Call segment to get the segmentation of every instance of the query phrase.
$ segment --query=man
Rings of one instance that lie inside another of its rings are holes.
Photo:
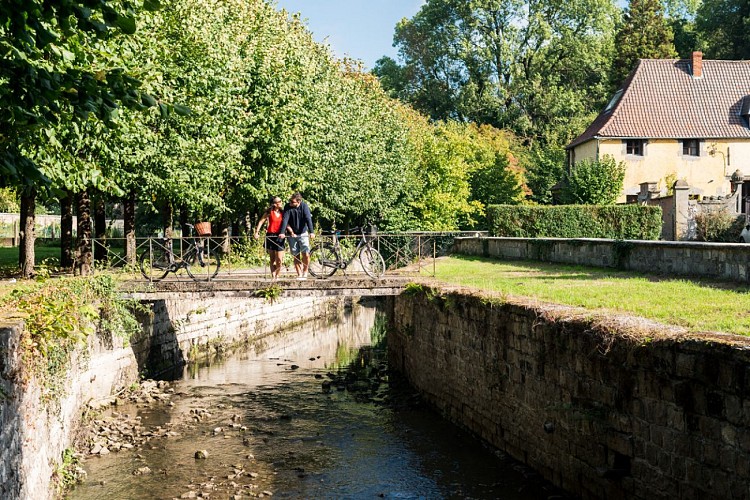
[[[294,264],[297,275],[297,279],[303,280],[307,278],[310,256],[310,238],[314,237],[313,230],[314,230],[312,218],[309,206],[304,202],[300,193],[296,192],[291,197],[289,201],[284,208],[283,219],[281,225],[279,238],[283,241],[288,232],[290,250],[294,258]]]

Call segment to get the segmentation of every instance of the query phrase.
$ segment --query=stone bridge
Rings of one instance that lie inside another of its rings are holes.
[[[376,280],[361,276],[348,277],[343,276],[326,279],[309,279],[305,280],[287,279],[280,279],[274,282],[267,279],[255,278],[232,280],[225,279],[207,282],[199,282],[183,280],[165,280],[156,282],[134,281],[124,282],[121,288],[126,298],[153,300],[172,297],[177,293],[195,293],[215,295],[224,293],[236,296],[246,296],[265,297],[272,293],[271,288],[275,286],[279,288],[278,296],[283,297],[386,296],[401,294],[406,284],[419,279],[413,276],[390,276]]]

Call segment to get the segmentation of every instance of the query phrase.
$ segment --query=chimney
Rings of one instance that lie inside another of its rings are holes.
[[[702,57],[703,55],[701,51],[693,51],[692,54],[692,73],[694,78],[702,78]]]

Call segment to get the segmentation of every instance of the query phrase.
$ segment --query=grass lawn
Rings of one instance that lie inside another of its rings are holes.
[[[16,267],[18,263],[19,247],[0,247],[0,268],[6,269]],[[35,247],[35,263],[40,264],[43,260],[51,258],[59,262],[60,254],[60,250],[59,246],[43,246],[39,245]]]
[[[607,269],[523,261],[504,261],[474,257],[450,257],[437,260],[435,277],[446,282],[493,291],[515,296],[531,297],[542,301],[597,310],[614,311],[642,317],[668,324],[682,326],[693,332],[710,331],[750,335],[750,288],[731,283],[705,280],[672,279]]]

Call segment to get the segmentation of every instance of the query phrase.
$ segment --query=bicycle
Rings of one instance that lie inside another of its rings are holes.
[[[188,244],[181,257],[176,257],[172,248],[172,239],[164,238],[162,243],[150,244],[148,249],[142,253],[139,259],[139,265],[142,275],[150,281],[158,281],[165,278],[171,272],[177,274],[180,270],[185,269],[190,278],[196,281],[209,281],[215,277],[219,271],[221,263],[219,252],[210,248],[210,239],[205,235],[192,236],[195,225],[187,224],[190,230],[190,236],[182,240]]]
[[[375,279],[380,278],[384,275],[386,269],[385,262],[379,251],[371,245],[372,236],[368,237],[363,226],[350,231],[359,231],[360,239],[354,251],[349,259],[345,260],[341,251],[340,238],[340,231],[334,231],[323,233],[332,235],[332,242],[322,242],[311,251],[309,269],[310,274],[317,278],[327,278],[333,275],[338,269],[345,270],[354,260],[358,258],[362,268],[366,274]]]

